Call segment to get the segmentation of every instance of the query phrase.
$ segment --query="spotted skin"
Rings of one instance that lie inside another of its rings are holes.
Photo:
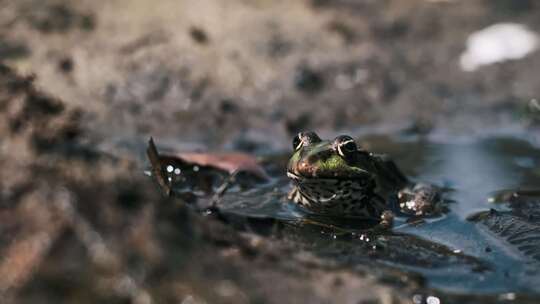
[[[384,200],[374,192],[375,184],[373,180],[349,180],[331,179],[327,178],[323,179],[306,179],[289,173],[289,177],[293,180],[294,187],[289,195],[289,199],[318,214],[322,214],[341,217],[352,217],[378,219],[382,213],[387,208]]]

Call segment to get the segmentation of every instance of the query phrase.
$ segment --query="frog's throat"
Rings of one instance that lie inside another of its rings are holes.
[[[351,179],[307,178],[288,172],[288,176],[292,179],[294,186],[289,198],[299,204],[318,214],[323,214],[342,217],[351,217],[378,218],[385,208],[385,201],[383,200],[373,192],[373,184],[367,179]]]
[[[365,193],[371,193],[374,187],[374,183],[370,183],[370,180],[363,178],[350,179],[328,178],[306,178],[302,176],[295,175],[294,173],[288,172],[287,174],[300,194],[311,201],[316,201],[323,204],[341,200],[343,200],[346,195],[350,196],[352,191],[355,191]]]

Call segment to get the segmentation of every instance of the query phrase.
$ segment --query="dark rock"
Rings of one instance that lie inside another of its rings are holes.
[[[26,57],[30,55],[30,50],[24,43],[17,41],[13,41],[0,36],[0,61],[3,60],[18,59]]]
[[[233,100],[229,99],[223,99],[220,103],[220,109],[222,113],[235,113],[239,111],[239,107],[238,106]]]
[[[61,59],[58,64],[58,67],[60,71],[67,74],[72,72],[74,68],[74,64],[73,60],[69,57],[65,57]]]
[[[324,86],[324,78],[319,72],[312,69],[306,66],[299,66],[296,72],[294,78],[295,87],[299,90],[306,93],[316,93],[322,90]]]
[[[199,44],[206,44],[209,42],[209,38],[206,32],[202,29],[198,27],[192,26],[189,30],[190,37],[194,40],[193,41]]]

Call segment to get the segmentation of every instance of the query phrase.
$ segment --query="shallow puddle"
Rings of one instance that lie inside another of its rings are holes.
[[[449,293],[468,294],[488,294],[525,293],[531,295],[540,295],[540,262],[523,255],[518,248],[490,231],[480,224],[466,219],[477,212],[491,209],[508,210],[507,205],[490,202],[493,192],[503,189],[525,189],[540,188],[540,150],[524,140],[505,138],[491,138],[457,143],[438,143],[423,141],[391,138],[383,136],[362,137],[358,142],[371,151],[388,153],[413,181],[427,182],[453,189],[446,196],[455,202],[449,204],[450,212],[440,217],[427,219],[425,223],[418,225],[408,224],[405,218],[397,218],[391,234],[374,234],[364,230],[334,228],[314,218],[287,200],[286,196],[290,186],[285,174],[285,163],[289,155],[272,157],[271,165],[275,168],[272,181],[257,188],[245,191],[233,187],[224,197],[221,204],[224,213],[234,218],[245,219],[259,223],[258,227],[267,226],[266,232],[281,238],[294,241],[302,248],[346,267],[363,267],[368,270],[370,265],[378,265],[373,272],[384,275],[385,269],[396,269],[425,276],[428,287]]]

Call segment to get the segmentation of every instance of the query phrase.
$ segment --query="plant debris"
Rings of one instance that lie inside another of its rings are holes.
[[[162,159],[175,162],[184,162],[189,164],[208,167],[224,171],[230,174],[237,172],[244,172],[262,180],[267,180],[269,177],[265,170],[258,162],[256,158],[248,154],[237,152],[219,152],[215,153],[207,152],[204,153],[200,152],[182,152],[184,153],[168,154],[163,154]]]
[[[147,155],[152,167],[152,174],[158,183],[162,190],[167,196],[171,196],[171,186],[167,179],[165,169],[161,161],[159,154],[152,138],[148,141]]]

